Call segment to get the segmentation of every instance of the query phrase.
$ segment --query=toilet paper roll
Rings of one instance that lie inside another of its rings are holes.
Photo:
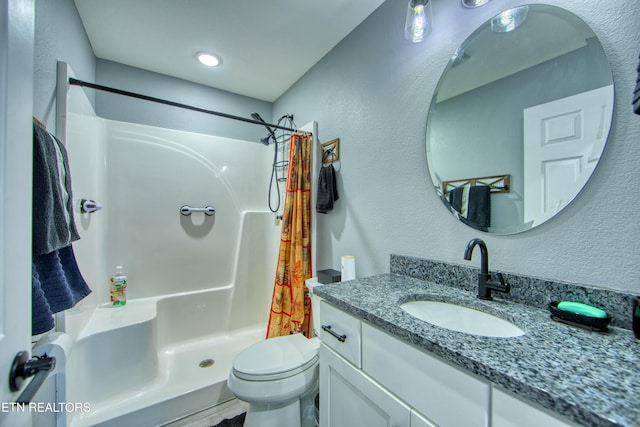
[[[351,255],[344,255],[341,259],[341,280],[343,281],[356,279],[355,266],[355,257]]]

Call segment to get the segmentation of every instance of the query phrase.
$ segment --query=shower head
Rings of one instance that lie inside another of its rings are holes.
[[[251,117],[256,121],[263,123],[266,129],[268,130],[269,134],[268,136],[260,139],[261,140],[259,141],[268,146],[270,143],[270,138],[276,139],[274,132],[272,128],[266,125],[266,123],[262,118],[257,112],[253,112],[252,114],[251,112]]]
[[[267,146],[270,145],[271,134],[269,135],[267,135],[267,136],[260,139],[260,142]]]

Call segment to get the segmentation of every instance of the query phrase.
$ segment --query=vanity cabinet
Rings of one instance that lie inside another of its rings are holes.
[[[320,317],[322,328],[320,332],[321,343],[320,352],[320,427],[354,426],[373,427],[410,426],[411,420],[411,409],[402,401],[375,382],[361,370],[361,321],[354,317],[322,301],[320,309]]]
[[[524,400],[480,377],[399,339],[322,301],[320,312],[321,324],[330,328],[321,332],[320,361],[320,427],[540,427],[576,427],[577,425],[562,419],[553,413]]]

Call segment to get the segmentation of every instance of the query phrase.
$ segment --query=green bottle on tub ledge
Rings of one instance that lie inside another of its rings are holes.
[[[124,275],[122,266],[116,266],[116,271],[114,275],[110,280],[110,300],[112,306],[122,306],[126,305],[126,295],[127,279],[126,275]]]

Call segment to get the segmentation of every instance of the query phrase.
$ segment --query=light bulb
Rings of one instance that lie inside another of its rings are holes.
[[[415,43],[422,42],[427,35],[431,32],[431,4],[430,0],[410,0],[408,6],[405,24],[405,36],[408,41]]]

